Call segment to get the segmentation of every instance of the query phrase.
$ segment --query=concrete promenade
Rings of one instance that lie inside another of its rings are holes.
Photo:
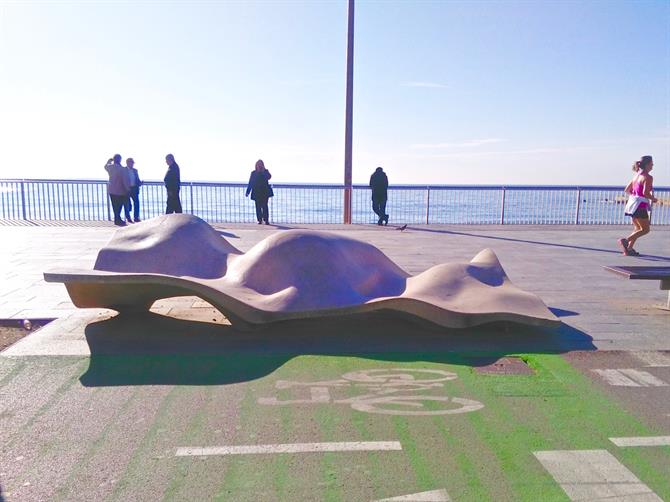
[[[245,251],[271,233],[290,228],[311,228],[331,231],[374,244],[409,273],[416,274],[438,263],[469,261],[480,249],[494,249],[511,280],[522,288],[539,295],[566,325],[593,338],[593,343],[599,350],[670,350],[670,314],[655,307],[667,303],[667,292],[660,291],[658,281],[628,281],[603,270],[604,265],[670,265],[670,227],[657,227],[636,246],[643,256],[636,258],[622,256],[615,240],[629,232],[629,227],[579,226],[413,226],[401,232],[392,227],[330,225],[263,227],[240,224],[227,225],[217,224],[216,228],[235,246]],[[0,225],[0,278],[0,319],[71,318],[66,324],[70,333],[76,324],[82,340],[85,321],[110,312],[76,309],[71,303],[63,285],[44,283],[41,273],[51,268],[92,268],[98,251],[110,238],[116,228],[104,222],[80,222],[30,225],[21,222],[17,225]],[[195,315],[189,307],[208,306],[194,298],[159,301],[152,310],[158,313],[177,315],[180,310],[190,318]],[[60,324],[56,323],[48,331],[52,331]]]

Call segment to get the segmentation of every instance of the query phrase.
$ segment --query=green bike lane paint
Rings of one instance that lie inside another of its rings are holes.
[[[620,448],[608,438],[659,436],[669,433],[641,419],[606,392],[590,375],[571,366],[562,356],[553,354],[519,354],[534,371],[529,375],[479,373],[476,368],[500,355],[480,353],[413,353],[280,357],[255,354],[111,357],[96,361],[98,374],[93,386],[85,377],[90,368],[63,364],[84,358],[53,357],[40,359],[40,364],[52,367],[55,375],[61,368],[81,367],[82,377],[73,384],[46,386],[59,389],[59,399],[40,397],[43,407],[29,412],[73,422],[59,426],[68,433],[61,437],[45,435],[39,417],[31,421],[15,403],[0,416],[12,433],[6,438],[13,448],[2,450],[0,480],[7,501],[38,499],[35,495],[72,500],[99,494],[110,501],[146,497],[174,500],[376,500],[409,494],[443,490],[454,500],[569,500],[568,493],[536,457],[535,452],[604,450],[661,499],[670,499],[670,447]],[[401,450],[276,453],[228,456],[178,457],[177,448],[399,441]],[[36,383],[20,374],[30,369],[31,361],[0,359],[5,376],[0,389],[30,395]],[[21,444],[34,453],[30,465],[11,469],[21,454]],[[49,470],[50,486],[40,486],[40,473]],[[94,402],[104,414],[86,413]],[[104,477],[99,473],[106,460],[110,461]],[[21,427],[14,427],[13,416],[21,418]],[[30,485],[26,485],[25,473],[31,473]],[[59,462],[57,451],[68,457]]]

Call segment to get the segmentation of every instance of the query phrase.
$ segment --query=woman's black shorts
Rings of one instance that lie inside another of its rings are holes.
[[[633,212],[632,218],[645,219],[649,219],[649,215],[647,209],[645,208],[638,207],[634,213]]]

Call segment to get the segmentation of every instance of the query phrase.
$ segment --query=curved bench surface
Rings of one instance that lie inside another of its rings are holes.
[[[192,215],[176,214],[158,217],[117,231],[108,245],[100,251],[93,270],[54,270],[44,274],[47,282],[64,282],[73,301],[78,307],[104,307],[121,311],[147,309],[158,299],[175,296],[199,296],[217,308],[235,325],[255,325],[291,319],[350,315],[381,310],[390,310],[415,316],[445,327],[465,327],[495,321],[510,321],[534,325],[554,325],[561,323],[538,297],[511,284],[493,251],[487,249],[480,252],[468,263],[448,263],[435,266],[415,276],[406,273],[376,247],[364,242],[329,233],[305,230],[289,230],[272,234],[245,253],[240,252],[204,221]]]

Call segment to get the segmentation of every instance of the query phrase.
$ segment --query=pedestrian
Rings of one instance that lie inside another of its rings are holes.
[[[128,199],[125,205],[125,216],[127,222],[131,223],[140,221],[139,189],[141,185],[141,181],[139,177],[138,170],[134,168],[134,158],[127,158],[126,163],[126,168],[128,172],[130,186]],[[131,219],[130,213],[132,208],[134,218]]]
[[[259,159],[255,164],[255,168],[251,173],[246,191],[245,196],[251,195],[251,199],[254,200],[256,209],[256,216],[259,224],[264,223],[269,226],[269,214],[268,201],[270,197],[274,196],[272,188],[269,184],[271,177],[271,173],[266,169],[263,161]]]
[[[180,180],[180,169],[172,154],[168,154],[165,159],[168,166],[168,170],[164,178],[164,183],[167,191],[166,214],[177,213],[182,213],[182,208],[179,195],[181,183]]]
[[[108,174],[109,178],[108,185],[108,192],[114,215],[114,224],[118,226],[125,226],[125,222],[121,218],[121,209],[125,206],[130,187],[129,178],[127,174],[127,169],[121,165],[122,156],[116,153],[113,157],[108,160],[104,167]]]
[[[644,156],[633,164],[633,170],[635,173],[632,180],[626,186],[625,191],[629,196],[625,211],[626,216],[631,216],[634,228],[633,232],[626,238],[622,238],[618,241],[624,255],[629,256],[639,256],[639,253],[633,248],[638,238],[650,232],[650,217],[649,213],[652,203],[657,201],[653,194],[653,177],[649,174],[653,167],[653,160],[651,156]]]
[[[378,217],[378,221],[377,224],[381,226],[382,224],[387,225],[389,220],[389,216],[386,212],[387,195],[388,185],[388,179],[382,168],[383,167],[377,167],[375,171],[371,176],[369,185],[372,190],[372,206],[373,210]]]

